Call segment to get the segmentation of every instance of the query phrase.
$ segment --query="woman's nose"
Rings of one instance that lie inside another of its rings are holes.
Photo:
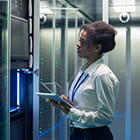
[[[80,41],[76,44],[78,48],[79,46],[80,48],[81,44]]]

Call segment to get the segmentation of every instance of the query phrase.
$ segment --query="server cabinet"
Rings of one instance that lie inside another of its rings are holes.
[[[4,0],[0,0],[0,139],[3,140],[9,140],[10,135],[9,134],[9,91],[10,87],[9,83],[10,77],[10,64],[9,62],[10,58],[9,53],[10,55],[10,48],[9,44],[10,38],[10,10],[9,12],[10,6],[10,1],[8,0],[2,1]]]

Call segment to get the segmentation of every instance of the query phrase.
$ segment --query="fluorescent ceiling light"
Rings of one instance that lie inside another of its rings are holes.
[[[52,12],[50,9],[42,7],[44,8],[42,8],[41,6],[40,10],[40,14],[45,14],[50,15],[48,14],[53,14],[53,10]]]
[[[113,5],[117,5],[124,4],[131,5],[135,4],[135,0],[112,0]]]
[[[135,12],[136,10],[135,4],[135,0],[112,0],[113,4],[113,8],[115,12]]]
[[[134,6],[113,6],[114,11],[117,12],[135,12],[136,11],[136,7]]]

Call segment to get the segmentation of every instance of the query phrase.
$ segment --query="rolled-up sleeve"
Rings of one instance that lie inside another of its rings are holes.
[[[115,79],[109,75],[108,74],[104,74],[104,75],[97,76],[94,82],[95,87],[97,96],[98,103],[97,104],[97,109],[94,111],[90,111],[80,110],[76,108],[71,108],[67,116],[68,119],[78,123],[84,124],[88,126],[92,125],[93,126],[99,126],[106,125],[111,123],[114,117],[115,106],[116,102],[116,95],[118,91],[119,87],[119,81],[116,79]]]

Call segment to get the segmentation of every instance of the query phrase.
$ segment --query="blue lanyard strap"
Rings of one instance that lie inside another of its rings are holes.
[[[86,74],[86,73],[82,72],[82,74],[80,76],[75,85],[72,92],[72,101],[74,100],[74,96],[75,96],[76,91],[78,90],[78,88],[80,87],[82,83],[88,78],[89,74]],[[85,76],[84,75],[85,75]],[[83,76],[84,76],[84,77]],[[82,77],[83,77],[83,78]]]

